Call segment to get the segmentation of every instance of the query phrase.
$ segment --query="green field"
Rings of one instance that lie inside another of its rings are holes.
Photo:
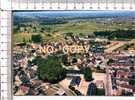
[[[79,19],[75,20],[68,20],[68,22],[63,24],[58,24],[44,25],[37,22],[39,21],[35,21],[34,23],[29,23],[32,26],[27,25],[27,23],[25,23],[25,26],[19,26],[19,29],[17,30],[20,30],[22,27],[28,29],[24,31],[19,31],[16,32],[14,28],[13,40],[15,44],[16,43],[27,41],[31,41],[31,35],[34,34],[42,34],[44,38],[44,41],[48,41],[50,42],[54,41],[55,42],[60,41],[64,41],[64,40],[63,36],[67,33],[71,32],[75,35],[82,36],[89,35],[93,35],[93,32],[98,31],[107,31],[105,30],[114,31],[120,29],[124,30],[131,29],[135,29],[135,24],[127,21],[125,22],[119,22],[119,24],[116,20],[116,22],[112,22],[104,20],[106,21],[104,22],[101,18],[101,21],[92,20],[88,19]],[[14,27],[16,27],[15,25]],[[36,25],[35,23],[36,22]],[[32,27],[33,26],[35,27]]]

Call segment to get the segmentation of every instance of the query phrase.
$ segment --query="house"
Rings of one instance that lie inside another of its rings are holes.
[[[118,85],[119,91],[125,90],[124,91],[133,93],[135,90],[135,86],[131,85],[124,84],[120,84]]]
[[[128,78],[128,72],[126,72],[122,70],[118,70],[117,73],[116,77],[119,78]]]

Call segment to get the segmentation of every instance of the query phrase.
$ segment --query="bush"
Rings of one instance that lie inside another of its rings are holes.
[[[34,43],[38,43],[42,42],[42,38],[43,39],[41,35],[42,34],[35,34],[37,35],[33,35],[32,34],[31,39]]]
[[[133,79],[132,78],[129,82],[130,85],[135,85],[135,80]]]
[[[103,89],[97,89],[96,94],[98,96],[104,96],[105,94],[105,90]]]
[[[107,62],[107,65],[109,65],[115,62],[114,61],[113,59],[109,59]]]

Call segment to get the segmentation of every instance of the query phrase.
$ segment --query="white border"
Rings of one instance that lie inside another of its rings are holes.
[[[1,78],[0,82],[1,84],[0,88],[1,92],[1,97],[0,95],[1,100],[9,100],[11,97],[11,21],[10,23],[11,19],[11,11],[2,11],[1,9],[0,14],[0,80]]]
[[[1,0],[0,2],[1,6],[0,4],[1,9],[6,10],[134,10],[135,8],[135,0]]]
[[[107,96],[109,97],[105,96],[107,97],[103,96],[15,96],[14,95],[13,100],[122,100],[120,99],[125,100],[134,100],[135,98],[135,97],[113,97]]]

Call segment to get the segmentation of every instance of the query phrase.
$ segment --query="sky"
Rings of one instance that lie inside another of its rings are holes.
[[[29,11],[15,12],[13,14],[14,16],[29,17],[34,17],[38,16],[43,17],[84,17],[82,16],[87,17],[113,17],[117,16],[124,17],[135,17],[135,11],[112,11],[114,10],[110,11],[106,11],[108,10],[102,11],[98,11],[99,10],[95,11],[33,11],[29,12],[31,11],[27,12]]]

